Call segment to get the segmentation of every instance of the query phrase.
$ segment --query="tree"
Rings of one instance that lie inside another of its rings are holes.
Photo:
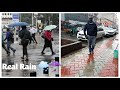
[[[22,12],[20,18],[21,16],[21,22],[25,22],[29,24],[32,24],[32,13],[27,13],[29,14],[23,13]]]
[[[52,20],[53,24],[58,25],[59,25],[59,14],[53,14]]]

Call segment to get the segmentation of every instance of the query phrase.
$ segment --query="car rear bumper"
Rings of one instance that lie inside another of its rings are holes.
[[[112,36],[116,34],[114,34],[106,34],[106,36]]]

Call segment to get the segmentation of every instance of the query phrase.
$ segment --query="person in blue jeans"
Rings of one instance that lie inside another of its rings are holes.
[[[84,30],[84,34],[86,38],[87,39],[88,39],[89,53],[89,54],[93,54],[94,52],[95,45],[96,41],[97,33],[97,25],[93,22],[93,18],[91,17],[90,17],[88,22],[85,26]],[[87,30],[87,35],[86,33]]]
[[[12,42],[12,38],[10,37],[12,37],[12,33],[11,33],[9,28],[7,28],[7,30],[6,37],[4,41],[7,40],[7,48],[10,53],[10,48],[13,52],[13,56],[14,55],[16,50],[15,49],[11,47]]]
[[[8,56],[10,53],[7,49],[4,42],[4,37],[2,32],[2,47],[6,52]]]

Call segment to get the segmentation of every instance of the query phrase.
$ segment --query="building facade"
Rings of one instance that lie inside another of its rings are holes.
[[[117,15],[114,13],[101,13],[98,15],[98,19],[97,22],[107,27],[113,27],[117,28],[118,27],[117,23],[118,23]]]
[[[82,22],[87,22],[90,17],[93,17],[93,19],[96,23],[97,19],[97,15],[99,14],[95,13],[67,13],[62,15],[62,19],[66,21],[69,20],[79,21]]]
[[[88,20],[88,14],[84,13],[86,14],[82,13],[82,14],[77,13],[73,14],[75,13],[71,13],[69,14],[64,14],[65,20],[65,21],[70,20],[79,21],[83,22],[87,22]]]
[[[2,13],[2,27],[6,26],[12,22],[12,14],[10,13]]]

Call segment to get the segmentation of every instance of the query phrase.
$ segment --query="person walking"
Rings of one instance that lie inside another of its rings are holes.
[[[37,29],[34,27],[33,26],[30,30],[30,31],[32,35],[32,40],[34,43],[35,41],[37,45],[37,41],[35,37],[35,36],[37,32]]]
[[[10,55],[10,53],[8,49],[6,47],[4,41],[3,32],[2,34],[2,48],[6,51],[7,55]]]
[[[10,48],[13,52],[13,55],[15,55],[15,51],[17,51],[15,49],[11,47],[11,45],[14,41],[13,35],[14,35],[12,32],[11,33],[9,28],[7,28],[6,38],[3,40],[6,41],[7,39],[7,48],[10,53]]]
[[[41,53],[42,55],[45,54],[44,51],[47,47],[51,47],[50,48],[53,56],[55,54],[52,47],[52,42],[53,40],[52,35],[52,31],[48,30],[46,30],[46,32],[45,30],[43,34],[44,42],[45,42],[44,45],[43,49]]]
[[[20,58],[24,59],[25,54],[26,56],[26,60],[28,60],[28,55],[27,48],[28,44],[31,44],[31,38],[32,38],[29,31],[26,29],[26,26],[22,26],[22,30],[19,32],[19,36],[21,40],[21,44],[23,47],[23,56]]]
[[[84,34],[86,38],[87,39],[88,39],[89,55],[90,54],[94,54],[94,50],[96,41],[97,31],[97,25],[93,22],[93,18],[91,17],[90,17],[88,22],[85,26],[84,30]],[[87,35],[86,33],[87,30]]]

